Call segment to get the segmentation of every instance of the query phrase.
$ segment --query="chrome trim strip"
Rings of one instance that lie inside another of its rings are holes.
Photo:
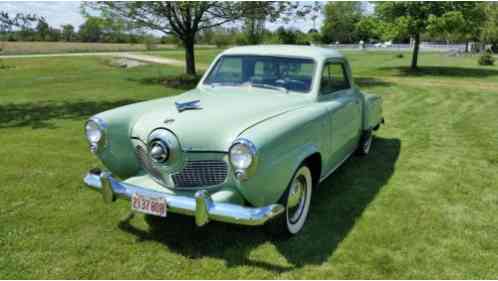
[[[353,154],[356,149],[352,152],[350,153],[334,167],[328,172],[323,176],[321,177],[319,181],[320,183],[326,179],[327,178],[341,166],[345,161],[349,159],[352,154]]]
[[[84,181],[89,187],[102,193],[105,202],[111,202],[119,198],[130,199],[134,193],[150,197],[160,197],[166,200],[169,212],[192,216],[194,216],[197,225],[202,226],[211,220],[229,223],[254,226],[264,224],[269,220],[283,213],[285,209],[281,204],[273,204],[259,208],[249,207],[245,207],[240,205],[227,203],[217,203],[213,201],[206,190],[198,191],[193,197],[172,195],[121,182],[113,178],[110,173],[104,172],[97,174],[89,172],[84,178]]]

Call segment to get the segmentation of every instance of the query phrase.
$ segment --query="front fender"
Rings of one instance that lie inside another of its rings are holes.
[[[150,102],[143,102],[120,107],[94,115],[105,122],[108,128],[106,133],[107,143],[106,147],[97,153],[95,155],[99,158],[106,168],[114,174],[122,178],[127,178],[136,175],[140,168],[134,153],[134,149],[130,137],[130,131],[136,120],[147,107]]]
[[[317,146],[312,144],[307,144],[298,146],[270,162],[260,166],[255,176],[250,178],[248,181],[240,183],[238,188],[248,202],[257,207],[275,203],[279,200],[287,188],[294,173],[306,158],[318,152]]]
[[[302,109],[274,118],[246,131],[242,136],[254,142],[258,150],[257,155],[258,159],[255,173],[246,180],[238,183],[238,188],[247,201],[256,207],[276,203],[281,197],[287,188],[293,174],[303,161],[308,157],[318,152],[323,151],[323,144],[320,135],[323,134],[323,122],[326,122],[325,116],[320,108],[314,107],[312,108]]]

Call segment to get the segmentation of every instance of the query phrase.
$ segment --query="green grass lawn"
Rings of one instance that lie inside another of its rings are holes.
[[[384,98],[385,126],[379,131],[371,154],[365,158],[353,157],[315,190],[309,220],[302,233],[286,241],[276,241],[260,229],[214,223],[196,229],[192,218],[173,216],[160,225],[150,228],[142,215],[123,222],[129,208],[126,200],[105,206],[99,194],[86,189],[81,180],[87,169],[99,164],[89,151],[83,133],[83,122],[93,114],[124,104],[177,94],[182,91],[154,84],[155,78],[180,73],[183,69],[165,66],[146,66],[130,69],[113,68],[98,58],[11,59],[5,62],[10,68],[0,69],[0,187],[0,279],[31,278],[165,279],[296,278],[435,278],[477,279],[498,278],[498,67],[477,67],[475,58],[453,57],[437,54],[423,54],[420,60],[422,70],[416,73],[406,71],[410,55],[400,59],[389,53],[345,53],[351,61],[358,84],[368,92],[379,94]],[[198,51],[199,63],[208,63],[216,54],[216,50]],[[165,56],[184,57],[181,51],[161,52]]]

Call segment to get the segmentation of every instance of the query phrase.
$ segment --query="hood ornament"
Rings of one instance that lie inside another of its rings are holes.
[[[182,102],[178,102],[180,101],[175,102],[176,107],[179,112],[181,112],[185,110],[199,109],[203,109],[200,106],[200,100],[193,100],[195,101]]]

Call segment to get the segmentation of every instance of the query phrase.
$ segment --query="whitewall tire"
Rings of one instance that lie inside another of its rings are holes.
[[[301,166],[295,173],[286,191],[280,201],[285,206],[285,212],[279,217],[275,219],[275,221],[270,222],[269,228],[273,234],[276,234],[288,236],[294,235],[301,231],[307,219],[311,202],[311,199],[313,183],[312,175],[310,169],[306,166]]]
[[[373,140],[373,132],[370,130],[364,132],[360,140],[359,145],[357,149],[357,154],[362,155],[366,155],[370,152]]]

